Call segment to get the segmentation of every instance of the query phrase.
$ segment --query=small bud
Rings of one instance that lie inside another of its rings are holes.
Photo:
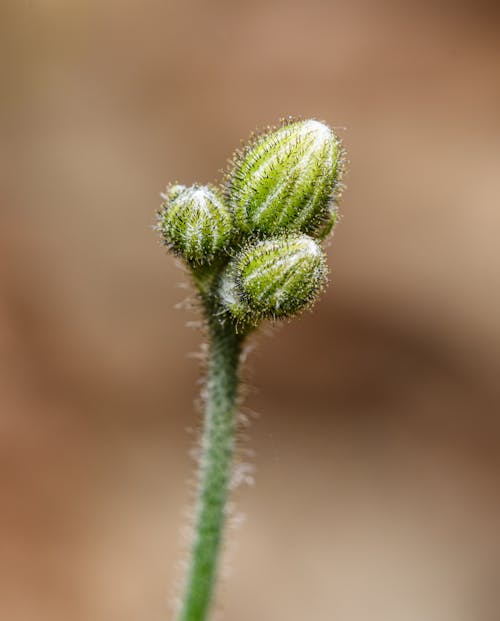
[[[332,232],[340,217],[337,205],[333,201],[330,206],[329,210],[321,226],[317,230],[315,236],[317,239],[322,240],[326,239]]]
[[[292,122],[259,137],[242,152],[236,155],[233,169],[229,176],[226,191],[228,203],[234,214],[237,227],[245,234],[255,233],[262,237],[285,231],[303,232],[315,236],[325,223],[341,177],[343,158],[343,150],[339,140],[328,126],[316,120],[305,120]]]
[[[162,195],[165,200],[158,215],[158,229],[161,233],[166,244],[176,253],[193,265],[206,265],[211,263],[217,255],[227,247],[232,237],[232,217],[219,192],[214,187],[195,185],[191,187],[187,187],[180,185],[173,185],[168,188],[166,193]]]
[[[326,282],[327,269],[325,255],[317,242],[306,235],[293,235],[289,237],[278,237],[257,242],[248,246],[229,265],[220,287],[220,298],[223,305],[238,321],[254,324],[263,318],[282,318],[290,316],[302,310],[313,302]]]

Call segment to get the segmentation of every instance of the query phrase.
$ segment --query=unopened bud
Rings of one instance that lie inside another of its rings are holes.
[[[166,244],[177,254],[193,265],[209,265],[217,255],[227,247],[232,237],[232,217],[222,198],[221,194],[213,187],[195,185],[191,187],[187,187],[180,185],[174,185],[169,187],[163,196],[165,200],[158,215],[158,227]]]
[[[307,235],[292,235],[288,237],[283,236],[260,241],[249,246],[240,253],[229,266],[221,287],[221,302],[237,320],[255,324],[262,318],[284,318],[295,314],[313,303],[326,283],[327,268],[325,255],[318,243]]]
[[[343,152],[340,141],[328,126],[316,120],[294,121],[258,137],[243,152],[236,155],[232,171],[229,176],[226,191],[228,203],[234,214],[237,227],[245,234],[256,234],[261,237],[272,235],[282,232],[302,232],[314,236],[324,226],[342,174]]]

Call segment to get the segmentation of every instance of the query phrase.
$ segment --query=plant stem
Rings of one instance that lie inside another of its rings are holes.
[[[186,588],[183,600],[179,621],[205,621],[208,615],[215,585],[219,553],[226,514],[226,505],[230,482],[234,445],[236,402],[238,381],[238,367],[243,337],[235,332],[234,328],[229,322],[223,325],[209,318],[210,338],[210,348],[206,402],[200,461],[195,529],[195,535],[191,556]],[[206,313],[210,316],[210,308]]]

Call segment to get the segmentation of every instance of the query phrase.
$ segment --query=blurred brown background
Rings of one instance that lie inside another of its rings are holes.
[[[348,148],[351,163],[341,222],[329,252],[335,282],[313,313],[259,340],[249,363],[251,391],[245,405],[259,413],[241,446],[255,450],[256,487],[237,492],[237,510],[249,518],[229,539],[228,578],[223,582],[218,610],[227,621],[325,621],[497,621],[500,617],[500,431],[499,427],[500,299],[499,275],[500,63],[499,15],[494,2],[376,2],[143,0],[3,0],[1,5],[0,304],[0,449],[1,471],[0,548],[0,618],[12,621],[158,621],[168,619],[180,570],[183,513],[190,503],[192,429],[197,427],[198,362],[186,354],[199,350],[200,334],[184,327],[195,315],[174,308],[188,294],[177,286],[184,278],[150,231],[160,192],[168,181],[206,182],[215,178],[241,137],[286,115],[314,116],[337,127]]]

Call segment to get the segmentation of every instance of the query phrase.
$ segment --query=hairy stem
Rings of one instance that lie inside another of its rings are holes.
[[[226,511],[226,504],[228,495],[234,446],[236,401],[238,380],[238,369],[242,340],[242,336],[235,333],[234,328],[229,322],[224,325],[209,319],[210,333],[210,352],[208,374],[207,393],[201,451],[194,541],[191,556],[186,588],[179,621],[205,621],[209,612],[216,579],[218,560]]]

